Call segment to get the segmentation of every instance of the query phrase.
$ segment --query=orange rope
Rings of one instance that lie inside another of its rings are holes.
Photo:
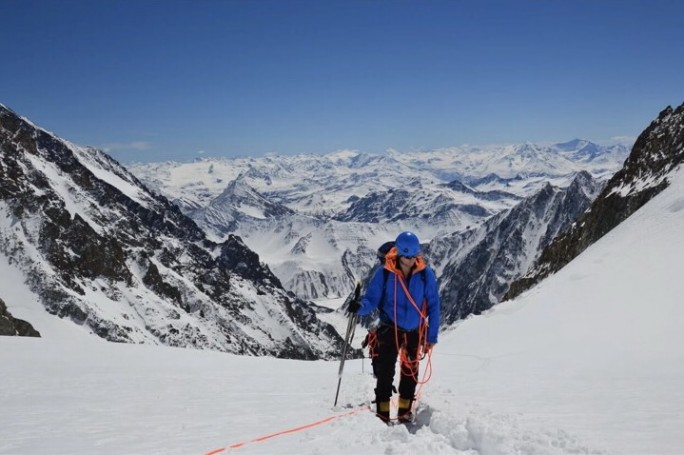
[[[252,443],[262,442],[276,437],[301,431],[325,424],[340,418],[352,415],[365,410],[369,410],[368,406],[363,406],[363,407],[344,413],[331,416],[312,423],[274,433],[247,441],[233,444],[224,448],[217,449],[207,453],[204,455],[215,455],[231,449],[237,449]]]
[[[409,291],[406,285],[404,278],[398,274],[395,274],[397,278],[394,284],[394,313],[396,318],[397,312],[397,280],[400,283],[406,296],[420,316],[421,320],[419,324],[418,352],[415,353],[416,357],[412,362],[409,356],[399,343],[398,329],[396,321],[394,325],[395,331],[395,341],[397,350],[404,371],[407,371],[410,376],[416,381],[416,383],[422,385],[428,381],[431,377],[432,370],[431,365],[431,358],[428,359],[428,365],[424,374],[424,379],[426,373],[430,370],[430,375],[421,382],[418,377],[419,365],[421,354],[421,348],[424,348],[427,336],[427,309],[424,301],[423,310],[419,308]]]

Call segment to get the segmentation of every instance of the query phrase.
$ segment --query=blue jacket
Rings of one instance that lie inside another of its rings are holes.
[[[440,318],[440,302],[436,277],[433,270],[427,267],[422,258],[418,257],[411,276],[406,281],[395,263],[398,261],[396,248],[392,248],[385,257],[385,264],[384,269],[390,273],[383,272],[383,268],[377,268],[360,303],[359,315],[365,315],[370,313],[380,306],[380,320],[386,323],[396,324],[400,329],[411,331],[418,328],[421,322],[421,315],[408,298],[399,280],[404,282],[418,308],[422,308],[424,300],[427,305],[427,318],[428,322],[427,343],[437,343]],[[379,304],[385,287],[383,306]],[[420,276],[425,268],[425,280]],[[387,275],[387,283],[383,283],[385,275]]]

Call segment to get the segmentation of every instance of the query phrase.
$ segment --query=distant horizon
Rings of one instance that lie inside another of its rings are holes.
[[[8,69],[0,74],[0,102],[45,129],[75,143],[102,149],[121,162],[189,161],[201,156],[224,157],[325,154],[344,149],[376,154],[389,150],[433,150],[472,144],[558,143],[578,137],[601,145],[637,137],[666,106],[677,106],[684,101],[684,60],[676,57],[684,46],[679,21],[684,15],[684,2],[629,0],[619,2],[496,0],[478,2],[435,0],[427,4],[406,0],[347,1],[267,0],[254,1],[120,0],[27,0],[1,3],[0,38],[7,43],[3,59]]]
[[[130,159],[126,161],[122,161],[111,154],[109,150],[88,144],[77,143],[34,122],[29,118],[23,115],[0,101],[0,106],[5,107],[21,117],[25,118],[36,126],[62,139],[83,147],[90,147],[100,150],[125,165],[161,162],[171,162],[186,163],[195,162],[200,160],[221,159],[225,160],[259,158],[271,156],[285,157],[308,156],[321,156],[344,152],[352,152],[373,155],[382,155],[393,152],[400,153],[422,153],[437,152],[450,149],[473,148],[492,148],[530,144],[540,146],[550,146],[566,144],[575,141],[585,141],[597,145],[607,147],[621,145],[631,149],[638,136],[630,137],[616,137],[606,141],[600,142],[593,141],[589,139],[576,137],[571,139],[556,141],[538,141],[508,142],[473,144],[456,144],[432,149],[422,148],[414,148],[405,150],[389,147],[383,150],[369,152],[351,148],[343,148],[328,151],[295,153],[289,154],[274,152],[266,152],[262,154],[244,155],[237,154],[229,156],[219,154],[211,155],[201,151],[194,155],[181,159],[143,160]]]
[[[256,159],[268,157],[303,157],[314,156],[318,157],[330,155],[338,153],[349,152],[376,156],[385,155],[392,152],[401,153],[426,153],[439,152],[443,150],[466,148],[481,148],[483,149],[501,147],[521,145],[527,143],[539,146],[549,146],[558,145],[578,140],[583,140],[602,147],[621,146],[626,148],[630,151],[634,144],[636,137],[629,141],[619,141],[602,144],[584,139],[576,138],[566,141],[529,142],[513,143],[481,144],[465,144],[442,147],[437,149],[407,150],[401,150],[390,148],[377,152],[367,152],[355,149],[341,149],[318,153],[316,152],[305,153],[285,154],[274,152],[268,152],[261,155],[235,155],[231,156],[200,154],[180,160],[171,159],[154,161],[140,161],[136,160],[124,161],[119,162],[125,166],[130,166],[160,163],[169,163],[186,164],[197,162],[216,160],[224,160],[228,161],[233,160]]]

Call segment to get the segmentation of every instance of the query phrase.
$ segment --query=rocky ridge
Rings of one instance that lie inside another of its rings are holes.
[[[124,167],[99,150],[75,145],[41,129],[0,104],[0,250],[25,276],[28,283],[50,314],[68,319],[99,336],[111,341],[161,344],[221,350],[234,353],[310,359],[333,356],[342,341],[333,328],[319,320],[307,303],[288,294],[267,266],[236,235],[228,235],[222,242],[211,242],[197,225],[166,198],[150,191]],[[10,309],[14,302],[5,301]]]
[[[504,299],[512,299],[549,275],[557,271],[636,211],[668,186],[668,175],[680,165],[684,159],[684,104],[674,109],[669,106],[641,133],[623,167],[608,182],[605,188],[585,213],[578,218],[569,231],[559,237],[542,252],[538,260],[525,276],[512,283]]]

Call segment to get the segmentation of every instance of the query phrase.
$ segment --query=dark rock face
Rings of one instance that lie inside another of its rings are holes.
[[[623,168],[612,177],[606,187],[587,212],[582,215],[568,232],[558,238],[543,251],[538,261],[526,275],[512,284],[504,299],[514,298],[547,276],[559,270],[595,242],[623,221],[668,186],[668,174],[684,161],[684,103],[676,109],[666,108],[638,138]]]
[[[342,341],[333,328],[317,319],[313,310],[304,302],[290,297],[270,270],[235,235],[220,244],[209,241],[195,223],[165,198],[151,192],[123,167],[100,151],[72,145],[39,128],[0,104],[0,216],[10,221],[0,225],[0,253],[9,256],[26,277],[26,281],[50,313],[71,320],[110,341],[163,343],[169,345],[217,349],[235,353],[313,359],[335,355]]]
[[[566,189],[560,189],[547,185],[537,194],[524,200],[510,210],[495,216],[485,222],[482,227],[431,242],[427,254],[437,262],[442,262],[442,257],[452,254],[449,249],[460,252],[446,264],[439,279],[442,299],[442,323],[448,325],[471,314],[479,314],[497,304],[508,289],[509,283],[522,275],[545,247],[561,232],[569,228],[578,215],[586,210],[603,186],[585,172],[580,172]]]
[[[246,279],[253,280],[261,280],[266,279],[280,287],[280,282],[270,271],[267,267],[260,262],[258,255],[247,247],[238,236],[230,235],[221,246],[220,255],[218,259],[218,264]]]
[[[40,333],[33,328],[29,323],[23,320],[14,318],[9,312],[4,301],[0,298],[0,336],[19,336],[40,337]]]
[[[340,221],[354,221],[375,223],[387,218],[391,221],[395,221],[403,216],[408,218],[408,214],[402,211],[412,196],[412,192],[401,189],[380,193],[372,193],[360,199],[352,204],[348,210],[337,218]]]
[[[407,182],[402,189],[392,189],[382,192],[373,192],[361,198],[354,199],[349,208],[344,212],[334,217],[337,221],[374,223],[385,222],[395,222],[408,219],[415,218],[437,222],[447,222],[452,215],[462,213],[477,218],[483,218],[491,215],[491,212],[481,205],[473,204],[460,204],[451,198],[433,194],[429,191],[424,191],[421,186],[420,181],[416,180]],[[514,195],[477,192],[457,181],[443,186],[455,192],[472,195],[481,200],[520,199]]]

